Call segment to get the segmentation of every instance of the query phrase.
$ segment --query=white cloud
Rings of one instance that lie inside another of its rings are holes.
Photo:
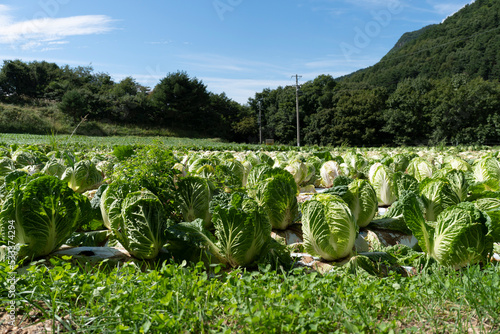
[[[56,41],[65,43],[67,41],[60,41],[68,37],[77,36],[99,34],[105,33],[114,29],[111,25],[113,21],[110,17],[103,15],[91,15],[77,16],[62,18],[42,18],[15,22],[8,13],[10,9],[7,5],[0,5],[0,44],[10,44],[14,47],[19,47],[24,50],[43,47],[50,43]]]

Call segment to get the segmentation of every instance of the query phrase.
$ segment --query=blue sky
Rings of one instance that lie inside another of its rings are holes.
[[[43,60],[73,67],[91,65],[95,72],[109,73],[116,82],[130,75],[140,83],[152,88],[169,73],[181,70],[203,81],[209,91],[216,93],[225,92],[228,97],[240,103],[246,103],[248,99],[264,89],[294,84],[293,74],[302,75],[301,82],[311,80],[322,73],[337,77],[373,65],[391,49],[403,33],[416,30],[433,23],[439,23],[472,0],[278,0],[272,1],[250,0],[156,0],[147,1],[129,0],[36,0],[2,0],[0,4],[0,61],[8,59],[20,59],[24,61]]]

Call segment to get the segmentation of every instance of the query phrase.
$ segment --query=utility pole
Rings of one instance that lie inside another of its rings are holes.
[[[296,102],[297,130],[297,146],[300,147],[300,130],[299,111],[299,85],[298,80],[303,76],[300,76],[296,74],[297,75],[292,76],[292,78],[295,77],[296,81]]]
[[[261,120],[262,102],[261,100],[258,101],[259,113],[258,119],[259,129],[259,144],[262,144],[262,131]]]

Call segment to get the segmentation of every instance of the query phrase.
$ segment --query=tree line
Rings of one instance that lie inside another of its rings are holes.
[[[363,83],[338,81],[327,75],[320,75],[315,79],[303,84],[299,93],[299,113],[302,142],[307,145],[395,146],[404,145],[437,145],[500,144],[500,83],[496,81],[487,81],[480,77],[470,77],[464,74],[458,74],[448,78],[433,79],[422,76],[405,79],[398,83],[395,90],[391,91],[384,87],[376,87]],[[293,145],[296,141],[295,87],[289,86],[271,90],[267,88],[248,101],[256,118],[260,106],[262,112],[262,130],[266,138],[276,138],[279,142]]]
[[[76,123],[83,117],[93,120],[186,130],[208,136],[222,138],[229,141],[257,143],[259,131],[258,114],[262,112],[262,126],[263,139],[272,138],[278,143],[296,145],[296,121],[295,86],[263,89],[243,106],[224,95],[208,92],[203,82],[183,72],[170,73],[151,90],[139,84],[130,76],[117,83],[106,73],[94,73],[91,67],[61,67],[52,63],[40,62],[5,61],[0,72],[0,100],[5,103],[25,103],[29,101],[48,100],[53,102]],[[306,145],[331,145],[374,146],[458,144],[500,144],[500,82],[466,74],[456,74],[450,77],[436,79],[423,76],[401,80],[394,89],[361,82],[335,79],[328,75],[322,75],[303,84],[299,91],[299,120],[301,127],[301,142]]]
[[[133,77],[127,77],[116,83],[108,73],[96,73],[91,66],[73,68],[43,61],[24,62],[20,60],[5,60],[0,71],[0,101],[13,104],[35,103],[40,100],[56,103],[61,112],[65,113],[76,123],[84,117],[89,120],[102,121],[124,124],[134,124],[146,127],[151,126],[185,130],[206,136],[217,137],[233,141],[244,141],[248,139],[245,127],[238,124],[242,119],[245,123],[245,118],[249,112],[248,107],[243,106],[227,97],[224,93],[216,94],[209,92],[203,82],[181,71],[168,74],[152,89],[139,84]]]

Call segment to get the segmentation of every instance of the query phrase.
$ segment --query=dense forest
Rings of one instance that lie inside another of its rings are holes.
[[[368,146],[459,144],[500,144],[500,0],[476,0],[440,24],[432,25],[404,35],[379,63],[341,78],[323,75],[301,85],[299,92],[299,112],[302,145],[345,145]],[[281,144],[296,144],[295,87],[290,86],[265,89],[249,99],[247,105],[241,105],[222,94],[210,93],[201,81],[183,72],[170,73],[152,89],[140,85],[131,76],[115,83],[107,73],[95,73],[91,67],[72,68],[42,61],[26,63],[19,60],[6,60],[0,71],[0,103],[18,105],[51,103],[74,124],[84,119],[122,124],[132,124],[145,127],[156,126],[197,132],[204,136],[211,136],[239,142],[257,142],[259,137],[259,110],[262,114],[261,122],[263,138],[271,138]],[[0,123],[5,121],[1,116],[2,108],[0,104]]]

